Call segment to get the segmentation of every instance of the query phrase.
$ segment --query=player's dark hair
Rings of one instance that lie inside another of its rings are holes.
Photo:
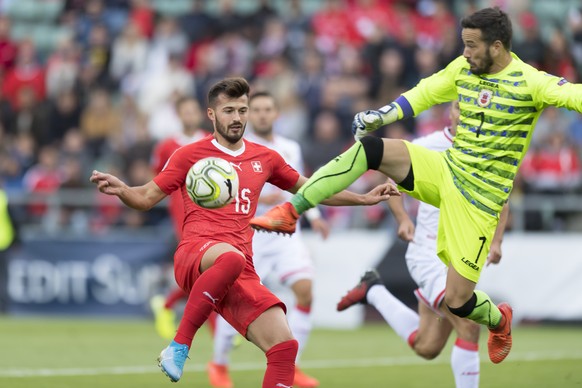
[[[485,8],[465,17],[461,21],[461,28],[478,29],[481,31],[483,41],[490,45],[499,40],[508,51],[511,49],[512,33],[512,25],[511,21],[506,13],[499,9],[499,7],[492,8]]]
[[[270,92],[266,91],[259,91],[252,94],[249,99],[249,103],[253,101],[256,98],[264,97],[266,98],[270,98],[274,103],[276,107],[277,103],[277,102],[275,98]]]
[[[179,111],[184,104],[191,101],[197,104],[198,104],[198,100],[191,96],[182,96],[178,98],[175,103],[175,110],[178,111]]]
[[[226,78],[214,84],[210,89],[207,96],[208,102],[208,107],[214,107],[217,99],[221,94],[225,94],[228,98],[233,99],[241,97],[245,95],[249,95],[250,88],[248,82],[244,78],[240,77],[234,77],[230,78]]]

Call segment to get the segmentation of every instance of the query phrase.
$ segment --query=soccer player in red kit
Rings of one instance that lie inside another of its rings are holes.
[[[213,135],[179,149],[171,156],[164,169],[151,181],[140,187],[130,187],[113,175],[94,171],[90,179],[102,193],[118,196],[125,205],[141,210],[148,210],[172,192],[179,190],[183,198],[185,213],[182,239],[175,253],[174,264],[176,281],[189,296],[177,333],[170,345],[162,351],[158,360],[162,370],[174,382],[180,380],[194,335],[214,309],[221,315],[239,332],[266,353],[267,365],[262,387],[271,388],[292,386],[298,342],[293,338],[287,323],[284,304],[263,285],[254,270],[252,260],[252,230],[249,223],[255,212],[262,187],[266,182],[295,193],[307,179],[289,166],[279,154],[270,149],[243,139],[247,121],[249,86],[244,78],[227,78],[216,83],[209,89],[207,114],[214,127]],[[233,202],[223,208],[210,210],[199,207],[189,199],[184,183],[188,171],[195,162],[209,156],[221,157],[233,165],[239,174],[239,190]],[[393,184],[384,184],[363,195],[343,191],[328,199],[324,205],[373,205],[400,193]]]
[[[194,98],[189,96],[179,97],[175,104],[175,108],[182,125],[182,133],[167,138],[156,145],[153,151],[152,160],[152,168],[155,174],[160,173],[170,157],[178,148],[202,139],[209,134],[200,128],[202,120],[202,114],[199,102]],[[163,339],[172,339],[176,331],[175,314],[172,307],[179,301],[187,299],[188,294],[178,287],[169,292],[167,296],[157,295],[151,299],[150,305],[154,314],[156,331]],[[176,240],[180,241],[182,237],[182,229],[184,217],[184,203],[179,191],[174,191],[169,197],[169,212],[175,231]]]

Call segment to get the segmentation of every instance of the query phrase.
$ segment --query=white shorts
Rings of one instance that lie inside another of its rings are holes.
[[[253,239],[253,261],[257,273],[262,280],[274,277],[283,285],[289,286],[302,279],[313,279],[314,273],[314,267],[307,248],[303,242],[300,231],[298,231],[290,236],[283,236],[274,234],[262,233],[255,233]]]
[[[447,268],[445,264],[440,260],[436,253],[436,240],[426,238],[418,239],[416,235],[414,242],[409,243],[405,256],[410,275],[419,288],[415,290],[416,297],[438,314],[442,314],[439,309],[439,307],[444,297],[446,284]]]

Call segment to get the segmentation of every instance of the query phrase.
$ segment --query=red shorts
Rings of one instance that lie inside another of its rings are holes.
[[[228,322],[240,333],[246,337],[247,329],[250,324],[265,311],[274,306],[279,306],[286,312],[286,306],[269,290],[262,284],[254,269],[251,258],[247,256],[245,266],[241,274],[235,281],[223,299],[218,304],[215,309]],[[174,257],[174,272],[177,283],[188,295],[194,283],[200,275],[200,262],[207,249],[221,242],[210,240],[190,240],[179,244]]]

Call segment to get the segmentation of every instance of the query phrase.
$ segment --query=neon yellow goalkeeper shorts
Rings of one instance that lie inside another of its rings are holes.
[[[465,278],[477,283],[482,269],[486,262],[492,240],[499,218],[486,213],[468,202],[454,184],[452,175],[446,162],[444,153],[430,150],[422,146],[404,141],[409,151],[414,173],[414,190],[410,192],[400,187],[402,191],[408,193],[415,198],[439,208],[440,214],[437,241],[437,254],[446,265],[452,264],[455,270]]]

